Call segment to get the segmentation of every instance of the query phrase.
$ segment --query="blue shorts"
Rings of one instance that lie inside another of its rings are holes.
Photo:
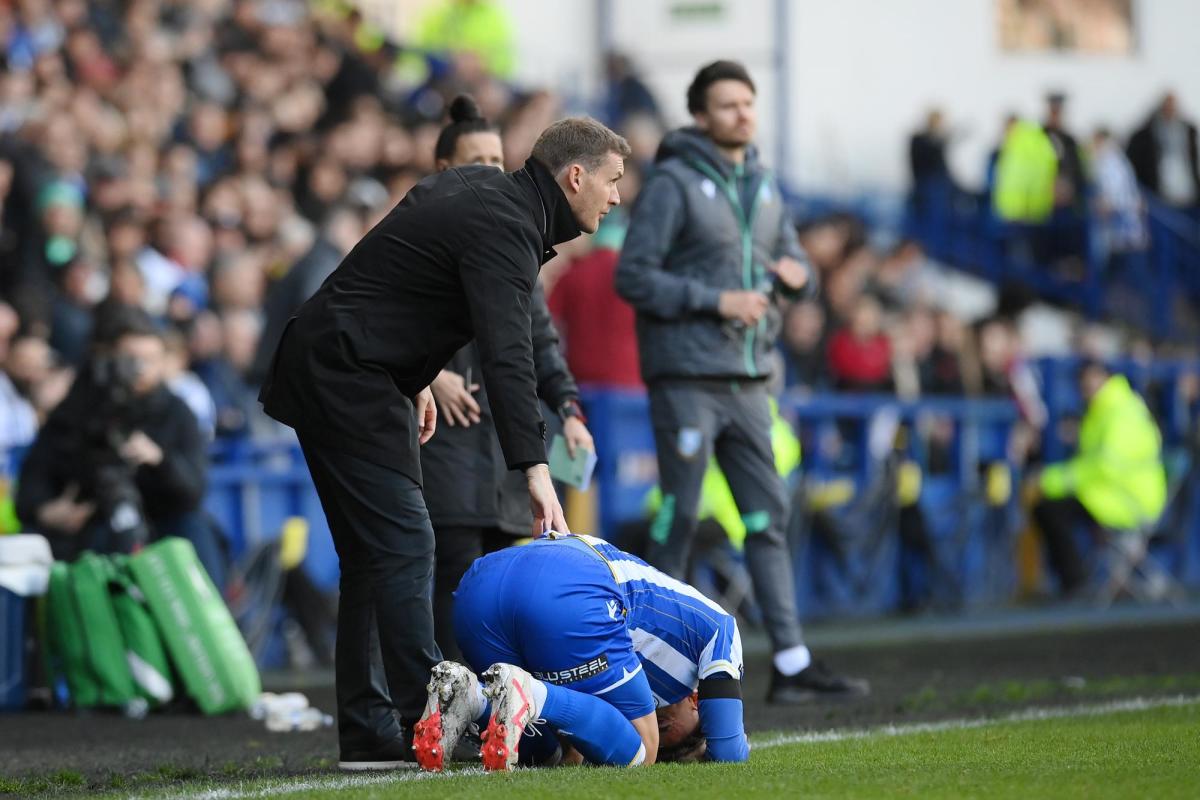
[[[652,714],[656,704],[625,624],[625,600],[607,563],[581,542],[566,540],[537,540],[527,545],[498,551],[477,560],[463,577],[455,594],[454,622],[457,641],[470,667],[478,673],[497,662],[510,663],[524,668],[543,681],[599,697],[617,708],[629,720]]]

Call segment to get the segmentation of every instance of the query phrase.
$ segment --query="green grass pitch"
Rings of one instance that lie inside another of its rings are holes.
[[[946,722],[858,732],[756,735],[749,765],[665,765],[633,770],[574,768],[489,775],[470,767],[438,776],[407,772],[360,776],[325,774],[235,783],[209,781],[133,786],[109,796],[166,797],[201,797],[213,800],[260,797],[333,798],[350,800],[416,798],[609,800],[618,798],[697,800],[701,798],[841,798],[864,797],[959,798],[1200,798],[1200,699],[1190,697],[1171,701],[1127,702],[1074,710],[1024,713],[993,721]]]

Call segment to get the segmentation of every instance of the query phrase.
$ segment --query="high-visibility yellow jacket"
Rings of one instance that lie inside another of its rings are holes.
[[[417,47],[431,51],[472,52],[477,54],[489,72],[501,78],[511,77],[515,64],[515,51],[510,20],[507,10],[493,0],[478,2],[443,2],[433,4],[420,19],[416,27],[415,42]]]
[[[1154,523],[1161,514],[1166,503],[1167,485],[1161,453],[1161,436],[1149,409],[1124,376],[1114,375],[1107,380],[1089,403],[1081,423],[1077,456],[1067,461],[1046,467],[1041,476],[1042,494],[1051,500],[1075,496],[1099,524],[1117,530],[1132,530]]]
[[[1058,160],[1053,144],[1039,124],[1020,120],[1012,126],[1002,143],[995,170],[992,200],[996,214],[1005,221],[1024,223],[1042,223],[1049,217],[1054,207]]]

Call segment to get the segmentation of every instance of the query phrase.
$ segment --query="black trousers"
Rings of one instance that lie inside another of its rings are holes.
[[[1075,529],[1084,525],[1094,530],[1097,524],[1083,505],[1076,499],[1072,497],[1055,500],[1042,499],[1033,507],[1033,515],[1043,535],[1049,565],[1058,577],[1064,594],[1070,594],[1084,585],[1087,577],[1075,538]]]
[[[453,594],[457,589],[462,577],[475,560],[486,554],[511,545],[516,539],[498,528],[488,527],[471,527],[439,526],[435,531],[435,562],[433,606],[435,639],[444,659],[462,662],[462,653],[457,643],[454,628],[454,601]]]
[[[332,533],[341,568],[335,663],[339,735],[342,750],[372,748],[401,736],[401,722],[410,728],[422,714],[430,671],[441,659],[433,634],[431,595],[434,549],[433,532],[419,485],[401,472],[309,442],[299,438]]]

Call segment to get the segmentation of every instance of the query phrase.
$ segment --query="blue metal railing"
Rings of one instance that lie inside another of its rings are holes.
[[[1006,462],[1008,439],[1019,414],[1014,404],[1006,399],[944,398],[904,401],[891,396],[822,394],[807,396],[789,393],[780,398],[781,414],[792,422],[804,445],[805,474],[851,480],[858,487],[868,486],[881,465],[870,443],[872,424],[884,416],[910,430],[902,454],[924,468],[930,489],[960,499],[965,513],[979,495],[981,476],[990,465]],[[321,586],[334,587],[337,580],[337,560],[324,516],[302,456],[294,441],[257,442],[234,440],[214,444],[205,507],[222,524],[237,554],[276,537],[287,517],[300,516],[310,523],[309,552],[304,565]],[[599,457],[596,479],[600,534],[613,536],[622,524],[644,518],[646,492],[658,482],[655,448],[645,392],[589,388],[584,396]],[[1200,373],[1200,363],[1193,361],[1142,363],[1127,361],[1112,365],[1129,376],[1134,386],[1146,394],[1162,425],[1166,445],[1177,450],[1187,447],[1200,417],[1200,399],[1187,387]],[[1060,421],[1081,410],[1075,382],[1077,359],[1046,359],[1036,364],[1050,415],[1045,450],[1048,460],[1070,455],[1065,445],[1056,439]],[[1189,580],[1200,582],[1200,499],[1196,497],[1184,516],[1189,550],[1180,572]],[[922,430],[926,423],[951,432],[948,451],[942,451],[937,468]],[[10,453],[8,468],[15,474],[21,453]],[[827,446],[831,439],[839,440],[839,449]]]
[[[1200,220],[1148,196],[1146,221],[1150,242],[1147,251],[1122,254],[1105,263],[1098,222],[1090,215],[1079,218],[1060,214],[1043,225],[1008,224],[994,216],[989,195],[967,192],[947,182],[932,181],[923,185],[905,200],[886,192],[873,192],[845,198],[784,191],[790,207],[799,220],[812,220],[834,213],[849,213],[865,221],[872,230],[916,238],[931,256],[998,285],[1019,283],[1049,301],[1076,307],[1090,318],[1107,316],[1138,326],[1162,341],[1176,334],[1180,301],[1200,306]],[[1045,261],[1045,251],[1066,251],[1079,255],[1076,271],[1057,272]]]

